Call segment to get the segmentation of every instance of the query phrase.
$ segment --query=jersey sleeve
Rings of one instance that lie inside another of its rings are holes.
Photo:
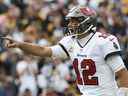
[[[68,58],[67,54],[65,52],[61,47],[60,45],[56,45],[51,47],[52,51],[52,57],[55,58],[65,59]]]
[[[121,52],[120,46],[116,37],[115,36],[111,36],[109,37],[105,40],[103,42],[105,43],[102,44],[102,48],[104,59],[106,59],[110,56],[117,54],[121,55],[120,54]]]
[[[72,42],[71,37],[65,37],[61,40],[60,40],[56,46],[52,46],[51,49],[52,47],[52,51],[53,57],[57,57],[65,59],[68,58],[70,58],[69,50],[72,44]]]
[[[106,62],[112,69],[114,72],[117,72],[122,69],[125,68],[124,62],[123,61],[121,57],[122,56],[114,55],[116,56],[112,56],[107,59]]]

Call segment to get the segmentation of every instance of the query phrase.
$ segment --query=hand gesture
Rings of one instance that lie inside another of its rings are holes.
[[[20,42],[16,41],[10,37],[0,37],[0,39],[4,39],[6,41],[4,42],[5,44],[4,43],[5,47],[10,48],[15,48],[19,47],[19,43]]]

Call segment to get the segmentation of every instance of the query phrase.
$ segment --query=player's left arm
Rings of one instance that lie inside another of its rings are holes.
[[[118,83],[119,87],[124,87],[128,88],[128,70],[125,68],[122,69],[117,72],[116,73],[117,78],[118,76]]]
[[[109,63],[111,64],[109,64],[115,73],[116,77],[117,76],[119,83],[119,87],[127,87],[128,89],[128,71],[125,66],[125,65],[121,56],[121,49],[118,41],[116,37],[111,35],[111,36],[108,37],[108,40],[106,45],[107,47],[107,49],[105,49],[105,53],[107,54],[105,57],[106,60],[107,58],[107,62]]]
[[[110,64],[110,66],[115,73],[115,74],[117,77],[117,81],[119,88],[119,92],[121,92],[122,93],[123,91],[123,94],[127,94],[126,96],[128,96],[128,75],[128,71],[125,66],[123,61],[120,55],[116,54],[117,55],[113,55],[107,58],[106,62],[109,66]]]
[[[116,76],[117,76],[118,80],[117,79],[120,88],[122,89],[126,89],[127,91],[127,95],[128,93],[128,71],[125,66],[123,60],[121,56],[120,57],[121,49],[119,43],[116,37],[111,35],[109,36],[105,39],[105,42],[104,42],[102,47],[101,47],[103,51],[103,55],[106,62],[106,64],[108,64],[113,71],[114,71]]]
[[[119,83],[119,87],[127,87],[128,89],[128,70],[126,68],[122,58],[119,54],[114,54],[116,55],[112,55],[107,58],[106,62],[112,69],[115,73],[115,74],[117,77]]]
[[[119,88],[118,93],[121,94],[125,94],[122,96],[128,96],[128,70],[126,68],[122,68],[122,69],[116,72],[116,76],[119,78],[117,80]]]

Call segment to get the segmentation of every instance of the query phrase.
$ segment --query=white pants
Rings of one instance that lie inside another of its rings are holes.
[[[37,96],[37,86],[34,84],[21,84],[19,90],[19,94],[23,94],[27,88],[28,89],[31,91],[32,95],[33,96]]]

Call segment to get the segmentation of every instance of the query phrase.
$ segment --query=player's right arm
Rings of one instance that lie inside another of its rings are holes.
[[[18,48],[27,53],[30,54],[37,56],[45,57],[43,56],[48,57],[52,56],[52,51],[50,47],[39,46],[39,45],[34,44],[26,42],[20,42],[16,41],[11,38],[7,37],[3,37],[1,38],[6,40],[5,46],[8,48]]]
[[[52,57],[53,56],[59,58],[67,58],[67,53],[64,51],[67,49],[64,50],[63,46],[59,44],[49,47],[43,46],[41,46],[34,44],[26,42],[20,42],[16,41],[11,38],[6,37],[2,37],[2,39],[5,39],[9,42],[6,42],[5,46],[8,48],[18,48],[25,52],[26,53],[31,54],[36,56],[45,57]]]
[[[23,42],[19,44],[18,47],[19,48],[25,52],[36,56],[47,57],[51,57],[52,55],[52,51],[50,47],[46,47],[37,45],[35,44],[24,42]]]

